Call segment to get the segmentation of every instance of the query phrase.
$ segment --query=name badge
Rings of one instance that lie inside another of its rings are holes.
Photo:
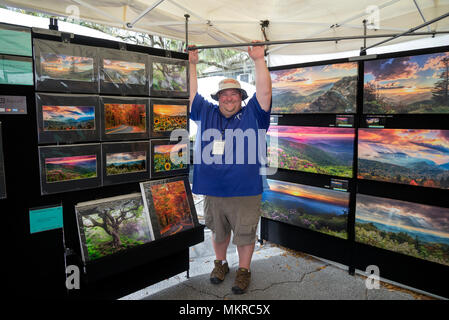
[[[225,142],[225,141],[218,140],[214,140],[213,143],[213,147],[212,154],[215,155],[222,155],[224,154]]]

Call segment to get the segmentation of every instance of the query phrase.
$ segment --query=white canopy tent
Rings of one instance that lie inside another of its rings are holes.
[[[186,13],[190,16],[188,20],[188,42],[199,46],[206,45],[229,45],[259,40],[280,41],[298,39],[326,39],[331,41],[323,41],[270,45],[268,49],[269,54],[290,55],[325,54],[354,50],[358,51],[364,44],[363,35],[374,36],[384,35],[383,37],[366,39],[366,48],[388,38],[392,35],[398,35],[424,23],[449,14],[449,0],[279,0],[251,0],[247,1],[233,0],[224,1],[220,0],[0,0],[0,4],[47,13],[58,16],[68,16],[111,26],[164,36],[169,38],[186,40]],[[449,17],[445,17],[414,32],[431,33],[418,36],[402,36],[386,43],[388,44],[400,43],[420,38],[445,37],[437,32],[449,32]],[[355,37],[359,39],[332,41],[337,37]],[[261,21],[265,21],[264,29]]]

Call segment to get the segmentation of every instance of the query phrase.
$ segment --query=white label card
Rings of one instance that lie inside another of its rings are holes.
[[[224,154],[225,142],[225,141],[218,140],[214,140],[213,143],[213,147],[212,154],[215,155],[222,155]]]

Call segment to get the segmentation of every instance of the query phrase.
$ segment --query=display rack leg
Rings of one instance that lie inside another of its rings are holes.
[[[188,269],[186,272],[186,278],[189,279],[190,278],[189,271]]]

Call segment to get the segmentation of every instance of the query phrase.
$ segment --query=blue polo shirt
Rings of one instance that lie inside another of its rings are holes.
[[[268,129],[270,121],[270,113],[263,110],[256,98],[255,94],[239,112],[229,118],[222,115],[217,105],[209,102],[197,93],[192,104],[190,118],[198,124],[198,130],[194,150],[193,193],[220,197],[251,196],[261,194],[263,190],[260,172],[261,167],[259,153],[259,148],[267,148],[264,136],[259,135]],[[223,155],[213,153],[213,140],[225,141]]]

